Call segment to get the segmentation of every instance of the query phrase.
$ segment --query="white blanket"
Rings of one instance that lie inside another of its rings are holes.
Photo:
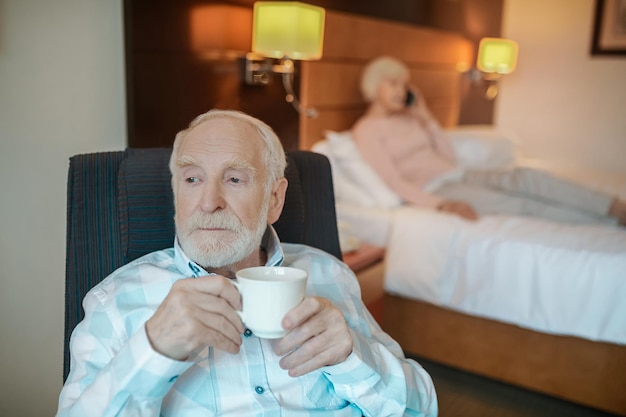
[[[626,230],[608,226],[585,226],[558,224],[536,219],[509,217],[484,217],[474,224],[457,217],[425,209],[403,207],[399,199],[361,158],[348,132],[328,132],[325,140],[316,145],[315,150],[328,156],[331,162],[341,234],[386,247],[386,289],[389,293],[432,303],[466,313],[514,324],[531,329],[554,334],[578,336],[589,339],[626,344]],[[490,127],[467,127],[449,132],[459,163],[465,167],[504,168],[521,162],[515,153],[515,140]],[[593,175],[576,171],[568,176],[617,195],[626,196],[626,179]],[[534,161],[525,161],[532,166],[540,166]],[[545,169],[553,169],[553,165],[545,165]]]
[[[440,213],[414,208],[402,208],[396,210],[387,247],[385,288],[389,293],[428,302],[470,314],[497,320],[548,333],[581,337],[593,340],[626,344],[626,230],[604,226],[572,226],[525,218],[501,217],[485,217],[474,223]]]

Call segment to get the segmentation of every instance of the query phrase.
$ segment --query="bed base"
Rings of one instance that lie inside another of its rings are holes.
[[[406,352],[429,360],[594,408],[626,416],[626,346],[584,340],[579,338],[550,335],[487,319],[470,316],[426,303],[385,294],[383,328],[398,341]]]

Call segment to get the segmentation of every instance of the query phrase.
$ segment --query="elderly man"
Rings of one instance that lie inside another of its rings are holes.
[[[307,415],[342,416],[437,415],[437,401],[431,378],[419,364],[404,357],[398,344],[380,329],[362,304],[358,283],[348,267],[324,252],[302,245],[281,243],[271,225],[278,219],[283,206],[287,182],[283,175],[286,163],[282,146],[273,131],[261,121],[239,112],[214,110],[197,117],[187,129],[177,134],[170,163],[176,211],[176,237],[173,248],[151,253],[117,270],[89,292],[84,301],[85,317],[73,333],[71,344],[72,368],[60,396],[58,416],[242,416]],[[290,265],[310,271],[305,300],[286,314],[281,324],[289,332],[280,340],[259,339],[243,326],[237,312],[241,307],[240,295],[230,280],[238,269],[261,265]]]

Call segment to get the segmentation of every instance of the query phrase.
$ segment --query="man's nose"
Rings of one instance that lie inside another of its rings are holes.
[[[203,187],[202,194],[201,207],[203,211],[208,212],[213,212],[225,208],[226,204],[226,201],[224,197],[224,190],[222,185],[220,181],[206,181]]]

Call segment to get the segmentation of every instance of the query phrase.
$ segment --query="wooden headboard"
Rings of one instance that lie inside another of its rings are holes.
[[[299,117],[299,148],[308,150],[318,141],[323,139],[325,130],[343,131],[349,129],[365,110],[366,104],[362,98],[359,87],[361,72],[370,60],[383,55],[395,57],[408,65],[411,72],[411,82],[420,89],[432,113],[444,127],[457,125],[461,99],[461,71],[469,68],[473,55],[473,47],[470,41],[457,34],[440,30],[419,27],[401,23],[331,11],[327,11],[326,18],[323,59],[316,61],[303,61],[301,65],[300,96],[304,108],[314,107],[320,115],[312,119],[302,112]]]

